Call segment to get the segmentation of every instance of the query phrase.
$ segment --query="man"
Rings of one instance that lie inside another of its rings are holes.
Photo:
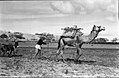
[[[45,38],[46,37],[41,37],[38,41],[35,47],[35,53],[34,58],[39,54],[40,59],[42,55],[41,50],[42,47],[40,46],[43,44],[47,44],[44,42]]]

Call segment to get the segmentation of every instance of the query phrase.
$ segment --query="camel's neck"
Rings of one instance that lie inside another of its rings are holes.
[[[88,36],[90,41],[94,40],[98,35],[100,33],[96,31],[91,31],[91,32]]]

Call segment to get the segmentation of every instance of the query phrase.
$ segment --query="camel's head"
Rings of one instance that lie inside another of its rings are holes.
[[[92,32],[93,31],[100,32],[101,31],[105,31],[105,27],[99,26],[94,25]]]

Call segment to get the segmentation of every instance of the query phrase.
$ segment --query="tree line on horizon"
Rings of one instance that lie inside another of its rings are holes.
[[[26,39],[23,36],[24,34],[20,32],[13,32],[13,33],[12,32],[8,32],[8,34],[4,33],[0,35],[0,39],[4,39],[5,40],[9,38],[11,39],[15,37],[19,39]],[[42,37],[43,36],[46,37],[47,42],[51,43],[50,42],[57,42],[58,40],[56,40],[54,34],[46,33],[46,32],[45,33],[35,33],[35,35],[38,35],[39,37]],[[93,40],[92,43],[108,43],[108,42],[116,43],[119,39],[115,37],[115,38],[114,38],[110,42],[108,38],[97,38]],[[36,39],[27,40],[27,41],[35,41]],[[10,34],[8,35],[8,34]]]

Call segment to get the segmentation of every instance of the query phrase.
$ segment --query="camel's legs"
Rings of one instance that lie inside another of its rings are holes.
[[[13,51],[11,50],[10,49],[8,56],[12,56],[11,55]]]
[[[58,49],[56,54],[55,59],[57,62],[57,59],[60,53],[61,53],[61,49]]]
[[[64,63],[65,61],[63,55],[63,50],[61,50],[61,56]]]
[[[82,54],[82,52],[81,48],[82,44],[81,45],[77,45],[77,53],[76,60],[78,60]]]
[[[17,53],[17,48],[14,48],[13,56],[14,55]]]
[[[82,54],[82,51],[80,47],[79,49],[78,47],[77,52],[76,60],[78,60]]]
[[[58,49],[58,50],[55,58],[56,62],[58,57],[60,54],[63,60],[63,62],[65,62],[64,59],[63,55],[63,51],[60,47],[60,49]]]

